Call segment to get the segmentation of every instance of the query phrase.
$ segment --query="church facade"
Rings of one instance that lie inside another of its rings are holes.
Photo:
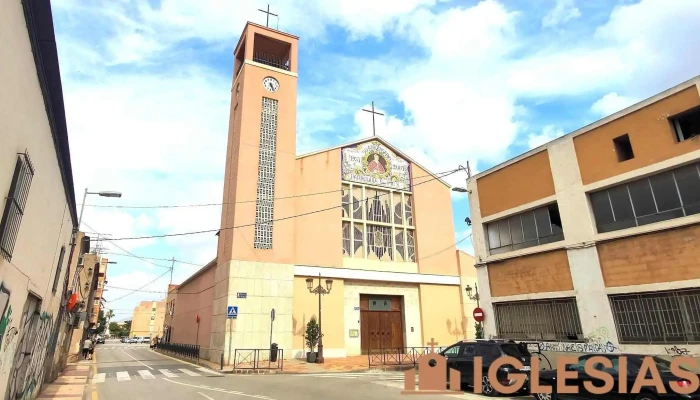
[[[173,343],[200,343],[206,357],[218,363],[223,352],[226,363],[230,363],[235,349],[267,349],[272,341],[284,350],[284,358],[304,358],[308,350],[303,341],[308,321],[319,316],[319,296],[310,291],[307,278],[331,291],[321,296],[324,357],[329,358],[366,354],[371,349],[427,346],[433,339],[440,347],[474,335],[472,312],[476,304],[465,295],[465,286],[475,286],[476,275],[472,256],[456,250],[450,185],[377,136],[303,155],[296,154],[297,37],[248,22],[236,47],[222,213],[216,259],[171,292],[173,325],[166,328]],[[195,316],[178,316],[179,310],[197,313],[195,330]],[[226,315],[232,306],[237,308],[236,319]]]

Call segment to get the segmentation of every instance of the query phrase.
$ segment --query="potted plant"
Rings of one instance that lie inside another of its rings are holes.
[[[306,329],[305,338],[306,344],[309,349],[309,352],[307,352],[307,362],[311,363],[315,363],[316,359],[317,353],[314,351],[319,341],[319,327],[314,317],[312,317],[308,323]]]
[[[475,322],[475,333],[476,339],[482,339],[484,338],[483,327],[480,322]]]

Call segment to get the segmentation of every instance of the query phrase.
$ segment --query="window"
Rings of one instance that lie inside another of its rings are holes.
[[[476,351],[476,346],[473,344],[468,344],[464,346],[464,350],[463,355],[466,356],[474,356],[474,355]]]
[[[34,169],[27,152],[18,154],[16,165],[10,187],[0,225],[0,252],[5,259],[11,261],[13,251],[19,231],[22,218],[24,214],[27,199],[32,179],[34,175]]]
[[[152,311],[155,312],[156,310],[155,306],[153,309],[152,307]]]
[[[700,213],[700,171],[698,164],[693,164],[613,187],[597,192],[591,193],[590,198],[597,227],[599,233],[614,231],[682,217]]]
[[[620,343],[666,344],[675,343],[700,343],[700,289],[652,292],[609,296],[611,306]]]
[[[443,355],[448,356],[457,356],[459,353],[460,347],[459,343],[458,345],[455,345],[445,350]]]
[[[700,135],[700,106],[687,112],[679,115],[670,119],[676,135],[677,140],[680,142],[694,137]]]
[[[614,145],[618,160],[620,162],[626,161],[634,158],[634,154],[630,140],[629,136],[630,135],[626,134],[621,136],[614,139],[613,140]]]
[[[151,316],[151,320],[155,320],[155,316]]]
[[[52,292],[55,294],[57,290],[60,277],[61,274],[63,261],[66,249],[65,246],[62,246],[59,256],[53,285]]]
[[[367,301],[369,301],[369,310],[384,311],[391,311],[391,301],[390,299],[378,298],[371,298]]]
[[[557,203],[543,207],[486,224],[486,228],[490,253],[497,254],[553,242],[564,240],[563,229]]]
[[[505,339],[529,339],[567,341],[583,340],[583,334],[576,301],[574,298],[565,298],[561,299],[540,300],[494,303],[494,311],[498,337]]]
[[[410,193],[385,189],[378,189],[352,183],[354,184],[343,184],[341,196],[342,230],[342,249],[344,257],[353,258],[364,258],[383,261],[415,262],[415,230],[412,206],[412,197]]]

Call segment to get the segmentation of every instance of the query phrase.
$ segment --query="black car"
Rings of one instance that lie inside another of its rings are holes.
[[[495,359],[506,356],[517,358],[522,362],[524,368],[518,372],[513,366],[505,365],[498,370],[497,375],[500,384],[506,386],[512,385],[516,381],[508,379],[508,373],[524,373],[529,376],[531,355],[526,346],[510,341],[481,340],[471,341],[465,340],[448,347],[440,352],[446,359],[448,369],[454,369],[460,371],[462,384],[473,387],[476,383],[481,385],[482,394],[489,396],[496,396],[500,393],[495,390],[488,377],[488,370]],[[482,357],[482,382],[474,382],[474,357]],[[523,385],[523,391],[527,391],[529,386],[527,382]]]
[[[539,400],[567,400],[571,399],[584,400],[592,399],[605,400],[627,400],[700,399],[700,389],[692,394],[685,395],[677,394],[670,389],[670,382],[677,382],[684,385],[690,385],[689,381],[680,379],[672,374],[670,361],[657,356],[653,356],[657,368],[668,393],[658,393],[653,386],[642,386],[641,393],[619,393],[619,357],[623,356],[627,357],[627,392],[632,390],[635,380],[639,374],[643,359],[650,355],[628,354],[588,354],[580,357],[578,363],[567,366],[567,370],[578,372],[578,379],[566,379],[567,386],[578,386],[578,394],[555,394],[537,393],[532,395]],[[602,387],[604,382],[585,373],[585,361],[594,356],[602,356],[611,360],[612,368],[605,368],[601,362],[594,366],[594,368],[609,373],[614,379],[613,389],[608,393],[604,394],[594,394],[586,390],[583,382],[587,381],[598,387]],[[556,393],[556,370],[540,371],[539,381],[541,385],[551,386]],[[651,378],[651,374],[647,372],[647,378]]]

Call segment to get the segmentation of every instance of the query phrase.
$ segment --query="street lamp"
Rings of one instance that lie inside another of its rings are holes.
[[[82,219],[86,198],[88,194],[95,194],[104,197],[121,198],[122,194],[121,192],[111,191],[89,192],[87,187],[84,192],[84,196],[82,201],[78,224],[78,229],[79,231]]]
[[[463,193],[471,193],[468,189],[461,187],[454,187],[453,186],[452,191]]]
[[[476,294],[472,295],[472,290],[471,286],[467,284],[465,288],[465,290],[469,299],[477,302],[477,307],[479,307],[479,298],[478,287],[476,283],[475,284],[475,293]]]
[[[319,314],[319,338],[317,363],[324,363],[323,352],[323,344],[322,340],[323,336],[322,329],[322,312],[321,301],[322,295],[329,294],[332,288],[333,280],[329,279],[325,279],[326,287],[325,289],[321,284],[321,275],[319,272],[318,285],[314,289],[313,284],[313,278],[306,278],[307,288],[311,294],[318,294]]]

